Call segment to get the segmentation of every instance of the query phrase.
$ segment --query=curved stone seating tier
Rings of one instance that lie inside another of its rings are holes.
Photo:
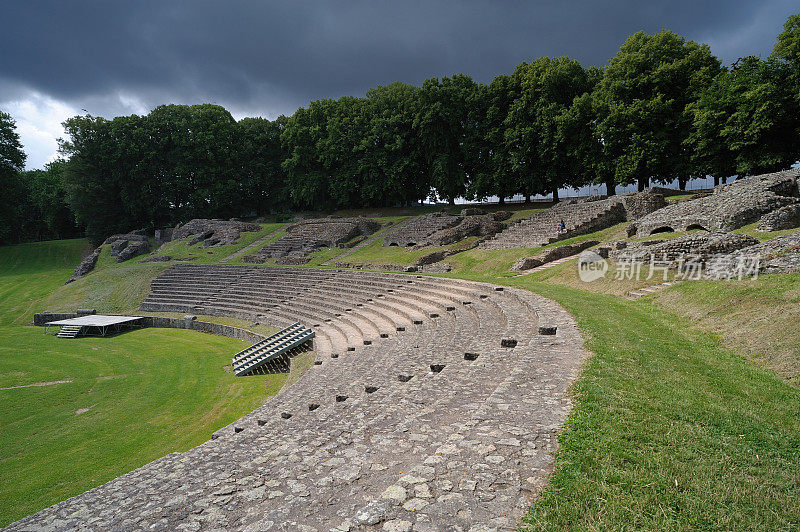
[[[605,228],[625,220],[625,209],[616,197],[611,199],[570,204],[562,204],[538,213],[531,217],[511,226],[480,244],[481,248],[494,250],[503,249],[536,248],[556,241]],[[565,224],[565,230],[560,232],[558,226],[562,219]]]
[[[570,408],[566,390],[576,376],[583,357],[581,338],[571,317],[555,303],[525,291],[441,278],[419,278],[411,275],[319,270],[177,265],[153,282],[153,291],[141,306],[144,311],[171,305],[189,310],[196,300],[209,312],[284,325],[300,320],[315,331],[316,362],[293,384],[238,421],[216,432],[211,440],[184,453],[173,453],[103,485],[11,525],[11,531],[38,528],[70,529],[257,530],[348,530],[409,529],[404,520],[417,530],[470,529],[515,530],[532,497],[541,489],[552,466],[557,432]],[[539,325],[556,327],[556,335],[538,335]],[[515,347],[502,347],[503,338],[516,340]]]

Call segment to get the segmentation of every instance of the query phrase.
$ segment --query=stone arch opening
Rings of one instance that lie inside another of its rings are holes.
[[[686,231],[697,230],[709,231],[708,229],[699,224],[692,224],[687,226]]]
[[[662,233],[674,232],[674,228],[667,226],[663,226],[654,229],[650,231],[650,235]]]

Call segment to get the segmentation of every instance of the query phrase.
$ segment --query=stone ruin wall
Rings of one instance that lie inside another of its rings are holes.
[[[234,219],[230,220],[212,219],[193,219],[185,224],[179,225],[173,230],[171,236],[174,241],[191,237],[188,243],[191,246],[202,242],[204,247],[215,247],[233,244],[237,241],[242,232],[253,232],[261,230],[261,225],[239,221]]]
[[[643,217],[630,226],[629,235],[648,235],[664,231],[685,231],[698,228],[710,231],[729,231],[757,221],[765,215],[789,205],[799,202],[798,181],[800,177],[800,169],[792,169],[786,171],[740,179],[736,181],[716,187],[713,194],[671,205]]]
[[[487,215],[483,210],[475,208],[464,208],[459,215],[452,215],[442,212],[426,214],[418,217],[384,239],[384,246],[414,247],[418,248],[430,246],[443,246],[455,243],[472,236],[487,237],[502,231],[504,227],[501,222],[510,218],[512,213],[505,211],[498,211]]]

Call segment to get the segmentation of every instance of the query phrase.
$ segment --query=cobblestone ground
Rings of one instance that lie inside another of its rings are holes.
[[[428,300],[425,319],[411,319],[405,327],[351,350],[335,353],[330,349],[318,349],[318,360],[297,383],[268,400],[259,409],[217,432],[211,440],[184,453],[173,453],[99,487],[12,524],[7,530],[185,530],[310,531],[347,530],[428,531],[515,530],[527,506],[543,486],[552,466],[557,434],[570,408],[566,390],[577,375],[583,356],[582,340],[573,319],[555,303],[525,291],[459,281],[457,296]],[[363,306],[364,316],[369,314],[369,303]]]

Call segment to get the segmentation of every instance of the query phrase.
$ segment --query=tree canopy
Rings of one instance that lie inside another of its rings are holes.
[[[364,96],[314,100],[288,117],[235,119],[221,105],[161,105],[147,114],[105,118],[84,115],[68,118],[60,148],[64,159],[36,171],[24,172],[25,157],[11,116],[0,112],[0,183],[7,192],[0,203],[0,242],[67,236],[82,227],[93,242],[111,233],[170,225],[197,217],[243,217],[301,209],[321,210],[409,204],[426,199],[479,199],[552,194],[556,200],[560,189],[603,183],[609,195],[620,185],[678,182],[682,189],[690,178],[711,175],[718,179],[789,168],[800,156],[800,15],[789,16],[769,58],[746,57],[725,68],[706,46],[665,30],[654,34],[639,32],[628,38],[605,68],[585,67],[568,57],[539,57],[483,84],[464,74],[427,79],[419,86],[398,82],[370,89]]]

